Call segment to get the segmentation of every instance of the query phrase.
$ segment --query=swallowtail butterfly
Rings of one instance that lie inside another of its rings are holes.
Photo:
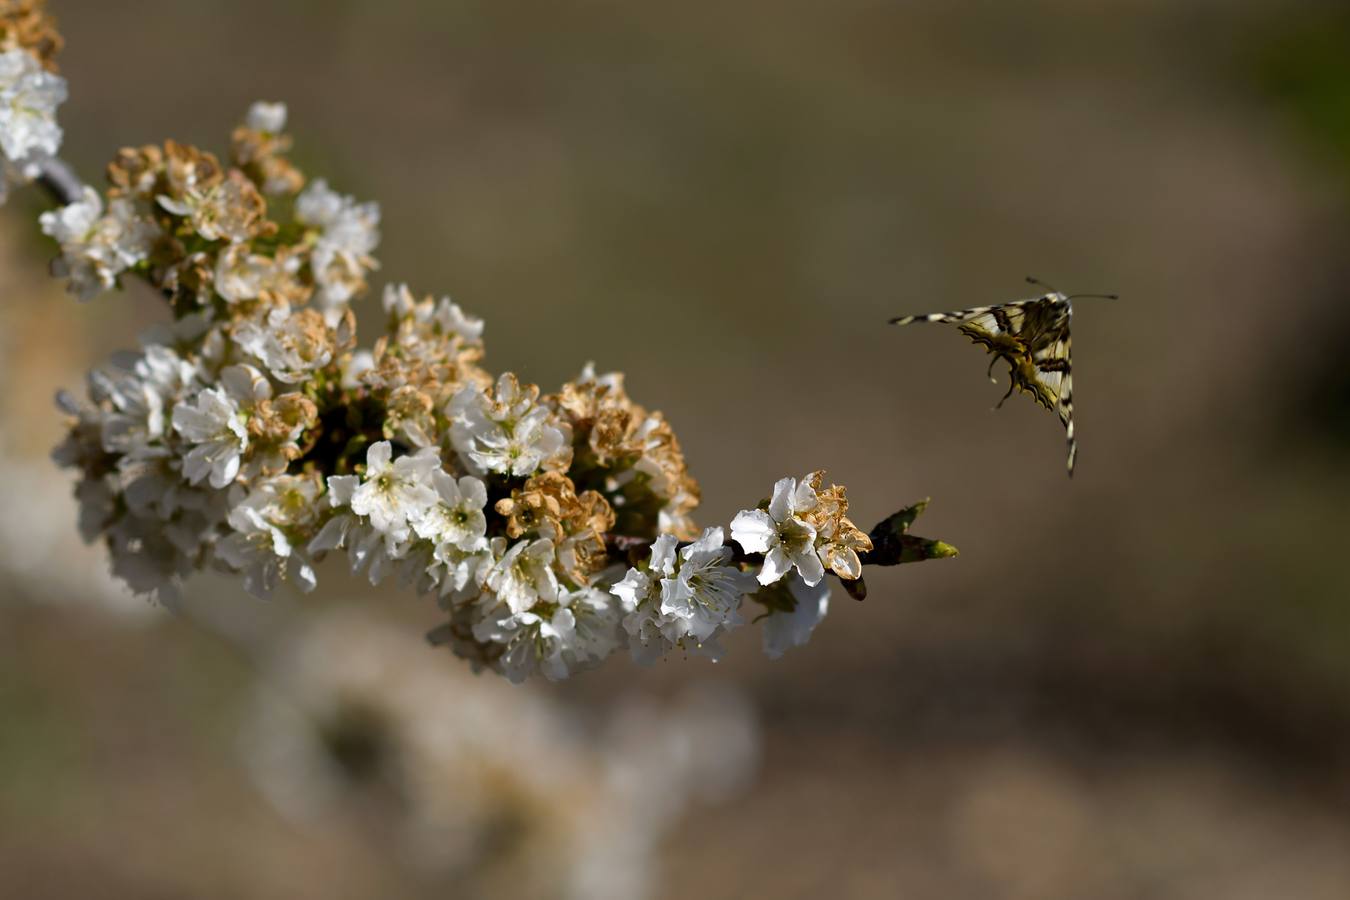
[[[1009,365],[1010,387],[996,407],[1000,407],[1015,389],[1028,394],[1041,406],[1058,414],[1066,430],[1068,473],[1072,476],[1077,455],[1073,421],[1070,326],[1072,314],[1072,300],[1081,297],[1118,298],[1112,294],[1065,295],[1029,276],[1028,283],[1048,289],[1042,296],[995,305],[950,312],[903,316],[890,319],[891,324],[902,325],[924,322],[956,324],[961,332],[992,354],[988,372],[992,381],[993,366],[1001,359]]]

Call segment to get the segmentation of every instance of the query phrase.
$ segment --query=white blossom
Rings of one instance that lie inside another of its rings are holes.
[[[351,572],[354,576],[364,569],[371,584],[375,585],[392,573],[396,556],[404,552],[404,547],[370,524],[368,520],[346,510],[331,516],[306,546],[307,553],[318,559],[331,550],[346,549]],[[359,479],[353,476],[331,476],[329,480],[329,494],[336,506],[349,504],[350,496],[340,504],[336,501],[333,482],[348,479],[359,484]]]
[[[246,115],[245,122],[246,127],[256,131],[273,134],[278,134],[284,131],[287,118],[287,105],[282,102],[271,102],[257,101],[251,105]]]
[[[291,542],[287,532],[301,529],[316,517],[319,482],[307,477],[282,475],[263,482],[231,510],[227,520],[232,532],[217,542],[215,550],[218,558],[233,570],[243,572],[245,589],[259,598],[269,596],[279,581],[289,575],[305,591],[313,590],[317,582],[313,566]]]
[[[762,584],[771,584],[795,568],[808,585],[817,585],[824,576],[825,570],[815,546],[817,535],[814,527],[801,519],[798,514],[813,509],[818,502],[814,491],[805,478],[800,483],[788,476],[777,482],[767,511],[758,509],[742,511],[735,516],[731,524],[732,538],[748,553],[764,553],[765,560],[757,580]]]
[[[101,194],[86,185],[79,199],[61,208],[42,213],[39,218],[42,231],[59,242],[62,254],[53,265],[54,274],[70,278],[69,290],[83,301],[115,286],[119,274],[145,260],[158,232],[157,225],[138,214],[132,201],[125,198],[113,198],[105,216]]]
[[[588,587],[567,592],[560,597],[560,604],[572,612],[573,627],[570,641],[563,647],[562,657],[571,672],[596,665],[612,654],[621,644],[622,639],[620,622],[622,614],[620,602],[612,593],[597,587]]]
[[[424,514],[429,507],[438,502],[439,497],[431,481],[431,473],[440,467],[439,455],[433,447],[392,459],[392,445],[386,440],[371,445],[367,452],[366,469],[360,485],[351,495],[350,506],[354,513],[368,518],[375,529],[398,541],[405,540],[410,535],[411,524]]]
[[[645,664],[660,658],[674,645],[662,631],[668,619],[661,611],[661,579],[675,572],[677,537],[664,533],[652,545],[650,558],[644,568],[630,568],[622,579],[610,589],[612,594],[619,598],[624,616],[621,623],[629,638],[629,648],[635,660]]]
[[[514,613],[526,612],[538,602],[557,602],[560,585],[552,568],[554,557],[554,544],[548,539],[518,540],[507,549],[505,539],[499,537],[492,540],[493,555],[498,559],[485,576],[485,585]]]
[[[437,595],[451,603],[465,603],[476,599],[482,590],[483,584],[495,561],[486,541],[484,546],[471,552],[461,550],[451,544],[441,544],[435,548],[435,563],[429,571],[436,581]]]
[[[743,594],[754,589],[754,580],[735,566],[728,564],[733,556],[732,550],[724,545],[724,530],[720,526],[706,529],[699,539],[681,550],[677,577],[663,579],[661,585],[661,613],[674,619],[683,633],[691,636],[698,644],[708,640],[720,628],[729,628],[742,623],[737,613]]]
[[[676,538],[663,534],[654,543],[646,569],[630,568],[623,579],[610,589],[620,600],[625,614],[621,624],[630,637],[629,646],[635,660],[646,664],[677,646],[716,657],[719,649],[715,639],[723,632],[742,623],[737,611],[745,593],[755,588],[755,580],[731,563],[732,551],[725,546],[722,527],[707,528],[697,540],[676,553]]]
[[[183,458],[183,473],[190,483],[196,484],[205,479],[214,488],[222,488],[232,482],[239,473],[243,456],[249,445],[247,427],[248,411],[258,400],[265,399],[270,395],[270,387],[257,371],[248,366],[233,366],[221,371],[221,387],[203,388],[191,402],[181,402],[173,408],[173,428],[193,447]]]
[[[126,455],[118,458],[115,474],[108,475],[108,481],[122,497],[130,511],[135,515],[168,519],[180,509],[199,509],[205,502],[202,490],[183,481],[180,462],[165,448],[156,448],[154,452],[147,450],[134,455]]]
[[[441,335],[457,335],[467,341],[477,341],[481,339],[484,329],[484,321],[480,318],[469,315],[446,296],[433,304],[429,300],[419,302],[406,283],[386,285],[382,295],[382,305],[386,313],[395,320],[410,319],[420,324],[432,323]]]
[[[262,320],[251,319],[243,322],[235,328],[233,337],[237,345],[260,362],[276,380],[288,383],[302,382],[313,372],[326,366],[332,361],[334,347],[325,334],[315,332],[316,322],[299,312],[293,313],[289,306],[283,305],[269,310]]]
[[[828,583],[823,580],[815,585],[808,585],[798,574],[788,576],[785,589],[794,603],[790,611],[773,609],[763,623],[762,641],[765,654],[772,659],[780,658],[785,651],[793,647],[804,646],[809,640],[814,629],[828,612],[830,592]],[[768,589],[783,589],[781,585],[775,585]]]
[[[319,233],[310,256],[311,266],[318,289],[318,299],[323,306],[330,309],[347,303],[364,284],[365,272],[376,265],[370,256],[378,244],[379,206],[374,203],[358,204],[353,198],[341,195],[330,189],[325,180],[319,179],[310,183],[296,199],[296,219],[318,229]]]
[[[499,618],[488,617],[480,621],[474,628],[474,637],[480,641],[503,644],[505,648],[495,662],[495,668],[514,683],[520,684],[537,671],[554,681],[565,679],[570,674],[563,652],[575,642],[575,620],[571,609],[559,606],[548,617],[529,611],[512,612]]]
[[[499,378],[491,396],[476,385],[467,385],[456,394],[450,405],[452,445],[476,475],[491,472],[527,477],[548,466],[566,462],[570,455],[571,438],[568,428],[547,408],[537,403],[535,392],[524,389],[509,372]]]
[[[431,473],[432,484],[438,495],[438,501],[429,505],[411,523],[418,537],[431,541],[438,547],[448,545],[462,551],[472,551],[485,546],[486,519],[483,509],[487,502],[487,491],[482,481],[472,476],[464,476],[458,479],[439,468]]]
[[[56,121],[56,108],[68,97],[65,79],[46,70],[32,54],[21,48],[14,48],[0,53],[0,149],[8,162],[21,170],[26,177],[32,177],[31,162],[42,158],[54,156],[59,150],[63,133]]]
[[[92,372],[89,377],[89,396],[98,409],[90,413],[98,431],[102,449],[107,452],[137,457],[161,455],[166,426],[166,411],[186,392],[197,383],[197,368],[168,347],[151,345],[142,353],[115,354],[110,367]]]

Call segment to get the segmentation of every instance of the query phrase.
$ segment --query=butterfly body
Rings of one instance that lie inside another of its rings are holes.
[[[1066,430],[1068,473],[1072,475],[1076,458],[1076,443],[1073,421],[1070,325],[1072,317],[1072,297],[1052,290],[1040,296],[1002,304],[941,313],[902,316],[890,320],[894,324],[933,323],[956,324],[961,332],[992,355],[989,372],[1000,359],[1008,364],[1010,385],[999,405],[1015,390],[1030,395],[1037,404],[1058,415]]]

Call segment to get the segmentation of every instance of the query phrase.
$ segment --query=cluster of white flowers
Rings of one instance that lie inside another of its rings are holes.
[[[60,245],[55,270],[82,299],[138,277],[165,295],[175,320],[89,378],[89,403],[60,397],[72,427],[55,458],[78,472],[81,532],[109,546],[113,571],[135,590],[172,603],[187,576],[211,567],[239,574],[248,592],[265,597],[285,580],[313,591],[323,558],[339,553],[374,585],[391,576],[438,601],[448,620],[431,636],[474,664],[520,681],[536,673],[555,680],[595,665],[623,648],[644,663],[674,651],[718,658],[721,635],[742,624],[745,601],[761,607],[765,650],[772,657],[805,642],[828,608],[827,573],[862,595],[861,566],[872,541],[848,519],[843,487],[823,485],[823,472],[777,482],[770,500],[737,515],[729,527],[697,528],[691,515],[701,496],[670,423],[627,397],[621,373],[598,375],[590,365],[555,393],[483,368],[483,324],[448,299],[418,298],[403,284],[384,288],[385,331],[369,350],[358,349],[352,302],[366,293],[378,241],[379,209],[307,179],[290,161],[284,104],[256,103],[232,134],[228,164],[211,153],[172,141],[122,150],[109,166],[106,192],[87,188],[67,206],[41,215],[42,229]],[[3,50],[0,86],[24,84],[12,110],[50,110],[65,88],[48,76],[38,57],[21,48]],[[0,118],[0,142],[6,153],[53,152],[60,132],[40,118]],[[41,35],[40,23],[25,19],[23,34]],[[0,49],[9,21],[0,7]],[[33,44],[53,53],[55,38]],[[894,563],[906,545],[892,540]]]
[[[739,554],[721,526],[695,531],[690,515],[699,495],[669,423],[628,399],[619,374],[598,375],[590,368],[550,396],[508,372],[494,378],[481,368],[483,324],[448,299],[417,299],[404,284],[385,288],[386,332],[371,351],[356,351],[354,318],[346,303],[364,290],[379,213],[314,182],[307,190],[283,156],[285,107],[257,103],[235,134],[235,167],[225,172],[212,155],[173,143],[122,153],[112,167],[108,205],[94,190],[42,220],[61,246],[59,265],[81,297],[113,285],[124,272],[145,277],[171,297],[177,320],[90,377],[88,404],[60,398],[74,422],[55,458],[78,471],[82,532],[109,544],[113,570],[135,590],[173,602],[186,576],[208,567],[239,573],[248,592],[266,597],[284,580],[313,591],[322,558],[338,551],[375,585],[392,576],[441,602],[449,621],[432,636],[472,662],[520,681],[536,673],[555,680],[595,665],[623,647],[643,663],[675,651],[718,658],[721,635],[744,622],[739,611],[748,597],[764,608],[766,651],[773,656],[804,641],[827,608],[826,570],[856,580],[868,539],[847,520],[842,488],[821,488],[821,474],[780,481],[765,508],[742,512],[731,525]],[[292,221],[270,222],[264,191],[278,185],[295,196]]]
[[[121,197],[110,200],[106,214],[101,194],[87,186],[81,199],[62,208],[42,213],[40,219],[42,231],[60,243],[62,254],[54,263],[54,273],[69,278],[69,290],[84,301],[114,287],[120,274],[146,260],[159,231],[153,224],[138,216],[131,201]]]
[[[732,551],[725,546],[721,527],[708,528],[697,540],[677,552],[675,537],[663,534],[653,545],[650,558],[643,568],[631,568],[611,590],[622,602],[624,611],[623,628],[632,640],[634,657],[642,661],[660,658],[677,645],[714,658],[722,651],[715,638],[731,628],[743,623],[738,614],[743,595],[755,589],[755,579],[731,563]]]
[[[38,165],[42,160],[56,155],[61,145],[62,131],[56,120],[56,109],[67,97],[67,87],[64,79],[50,71],[37,56],[26,47],[13,47],[0,52],[0,152],[3,156],[3,165],[0,174],[0,204],[5,200],[9,183],[31,181],[38,173]]]

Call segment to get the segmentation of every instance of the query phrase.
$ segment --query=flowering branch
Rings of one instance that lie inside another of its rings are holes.
[[[859,553],[859,565],[864,566],[890,566],[933,559],[958,557],[959,551],[953,546],[941,541],[927,539],[908,534],[908,528],[925,509],[930,501],[926,499],[893,514],[874,526],[868,537],[873,549]],[[605,544],[610,560],[630,565],[639,564],[649,556],[653,541],[647,538],[625,535],[605,534]],[[757,568],[765,563],[762,553],[747,553],[732,541],[726,545],[732,552],[732,562]],[[856,579],[840,578],[841,583],[850,596],[860,601],[866,598],[868,587],[860,574]],[[682,549],[689,544],[683,543],[677,549]]]
[[[227,159],[174,141],[121,150],[108,166],[106,191],[87,186],[60,160],[55,111],[66,90],[36,34],[53,33],[39,2],[0,2],[0,125],[8,172],[20,181],[36,179],[61,205],[39,217],[42,230],[60,245],[53,270],[81,300],[141,279],[165,296],[172,321],[89,377],[87,402],[60,395],[71,429],[53,457],[77,473],[81,534],[109,546],[112,569],[134,590],[172,602],[188,577],[207,568],[237,573],[248,592],[265,597],[283,580],[313,591],[322,559],[337,554],[376,585],[391,577],[438,601],[448,620],[431,635],[478,668],[490,668],[518,681],[538,672],[553,680],[597,664],[622,647],[644,662],[676,650],[717,657],[721,635],[743,624],[742,606],[756,603],[769,656],[804,643],[828,609],[828,573],[857,598],[866,595],[861,568],[956,555],[951,546],[907,534],[923,504],[900,511],[866,534],[850,521],[845,490],[817,472],[776,482],[770,499],[737,514],[728,529],[694,525],[700,494],[670,423],[629,398],[620,373],[598,374],[590,364],[554,394],[482,367],[484,323],[447,298],[419,297],[401,283],[383,288],[384,332],[369,350],[358,347],[352,303],[369,292],[380,211],[308,178],[290,161],[284,104],[256,103],[231,135]]]

